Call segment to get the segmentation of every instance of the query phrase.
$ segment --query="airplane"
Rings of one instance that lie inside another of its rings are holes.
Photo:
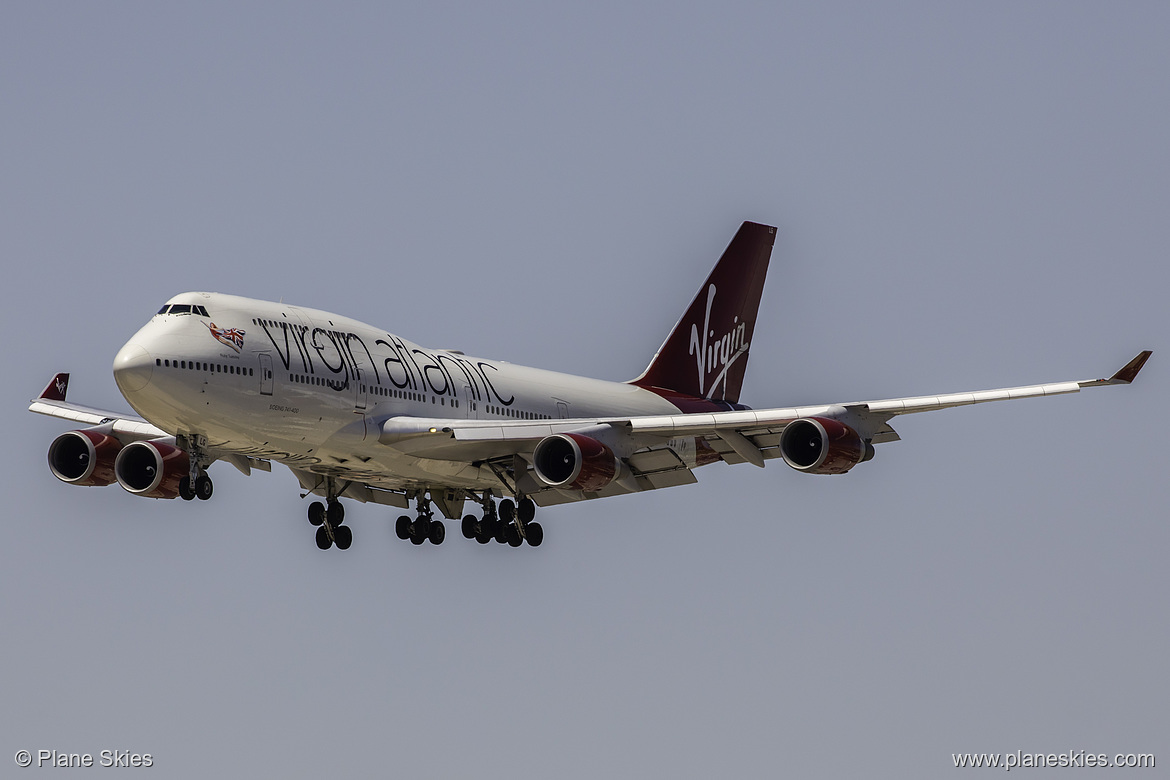
[[[479,543],[540,546],[545,535],[535,508],[695,483],[694,469],[718,461],[762,466],[773,458],[804,474],[841,475],[875,456],[875,445],[900,440],[889,421],[900,415],[981,403],[1073,393],[1084,388],[1132,383],[1152,352],[1143,351],[1108,378],[906,398],[755,410],[739,402],[776,227],[744,221],[692,302],[640,376],[626,382],[604,381],[467,356],[458,350],[425,348],[373,326],[329,312],[218,293],[188,292],[173,297],[119,350],[112,364],[115,383],[137,415],[94,409],[66,401],[69,373],[58,373],[28,409],[85,426],[56,436],[47,451],[51,473],[67,484],[86,486],[118,485],[137,497],[208,500],[214,492],[207,468],[221,460],[245,474],[283,464],[296,476],[305,496],[317,496],[306,510],[320,549],[349,549],[353,539],[341,498],[416,511],[397,517],[395,535],[416,545],[445,541],[445,520],[460,521],[463,536]],[[479,504],[479,514],[463,514],[468,503]]]

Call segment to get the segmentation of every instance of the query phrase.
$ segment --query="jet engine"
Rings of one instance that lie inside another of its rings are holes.
[[[550,435],[539,442],[533,451],[533,464],[536,474],[542,482],[552,487],[592,492],[600,490],[612,482],[620,472],[620,463],[610,448],[596,439],[580,434],[567,433]]]
[[[173,499],[179,495],[179,483],[189,473],[189,457],[185,451],[169,443],[159,440],[135,442],[124,447],[118,455],[115,464],[115,473],[118,483],[130,493],[144,497]]]
[[[114,465],[116,458],[123,446],[119,440],[107,433],[92,429],[65,432],[51,442],[48,454],[49,466],[54,476],[66,483],[85,486],[104,486],[116,481]]]
[[[852,467],[873,457],[874,449],[870,442],[863,441],[859,434],[848,425],[830,418],[813,417],[799,419],[787,425],[782,432],[779,445],[784,460],[791,467],[799,471],[814,474],[840,474],[849,471]]]

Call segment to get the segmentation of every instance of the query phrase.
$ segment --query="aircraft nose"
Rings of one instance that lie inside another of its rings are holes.
[[[154,363],[149,352],[142,346],[133,342],[129,342],[122,347],[114,358],[113,371],[116,383],[123,394],[134,393],[142,390],[150,381],[153,371]]]

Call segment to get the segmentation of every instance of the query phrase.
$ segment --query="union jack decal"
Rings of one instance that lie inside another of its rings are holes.
[[[245,331],[241,329],[235,328],[226,329],[217,327],[213,321],[208,326],[211,334],[216,340],[238,352],[242,350],[245,335]]]

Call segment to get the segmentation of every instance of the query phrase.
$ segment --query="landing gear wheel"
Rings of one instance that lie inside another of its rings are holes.
[[[308,518],[310,523],[314,526],[320,526],[325,520],[325,507],[321,502],[315,501],[310,504],[308,511]]]
[[[209,477],[205,474],[201,474],[195,481],[194,486],[194,494],[201,500],[206,500],[210,499],[213,493],[213,484]]]
[[[445,538],[445,525],[440,521],[431,520],[430,527],[428,533],[428,537],[431,543],[435,545],[441,545]]]
[[[519,547],[522,543],[522,539],[517,528],[513,525],[507,527],[505,534],[507,544],[512,547]]]
[[[507,530],[512,526],[505,525],[498,520],[493,531],[493,538],[499,543],[503,544],[507,543]]]
[[[334,500],[329,502],[326,512],[326,517],[331,526],[338,527],[344,522],[344,507],[339,501]]]
[[[395,533],[400,540],[407,540],[411,536],[410,528],[411,522],[409,516],[403,515],[398,518],[395,524]]]
[[[334,541],[339,550],[347,550],[351,546],[352,540],[352,529],[348,526],[342,526],[334,527]]]
[[[190,477],[182,477],[179,484],[179,494],[182,499],[189,502],[195,498],[195,492],[191,485]]]
[[[501,522],[505,524],[511,523],[515,517],[515,505],[513,501],[509,499],[505,499],[499,503],[498,515]]]
[[[479,544],[485,544],[489,543],[493,539],[492,535],[485,532],[481,530],[481,532],[474,537]]]
[[[427,538],[425,531],[422,527],[421,523],[416,523],[412,526],[409,538],[412,544],[417,545],[423,544]]]
[[[464,537],[468,539],[475,538],[476,534],[475,525],[477,521],[474,515],[468,514],[462,519],[461,530]]]
[[[318,528],[316,534],[316,542],[319,549],[326,550],[330,548],[333,542],[329,537],[328,530],[326,526],[323,525]]]
[[[538,523],[533,522],[528,524],[525,529],[527,540],[530,546],[535,547],[540,546],[543,541],[543,531],[542,526]]]
[[[517,513],[521,521],[525,524],[529,523],[534,519],[536,508],[535,503],[529,498],[524,498],[519,503],[517,509]]]

